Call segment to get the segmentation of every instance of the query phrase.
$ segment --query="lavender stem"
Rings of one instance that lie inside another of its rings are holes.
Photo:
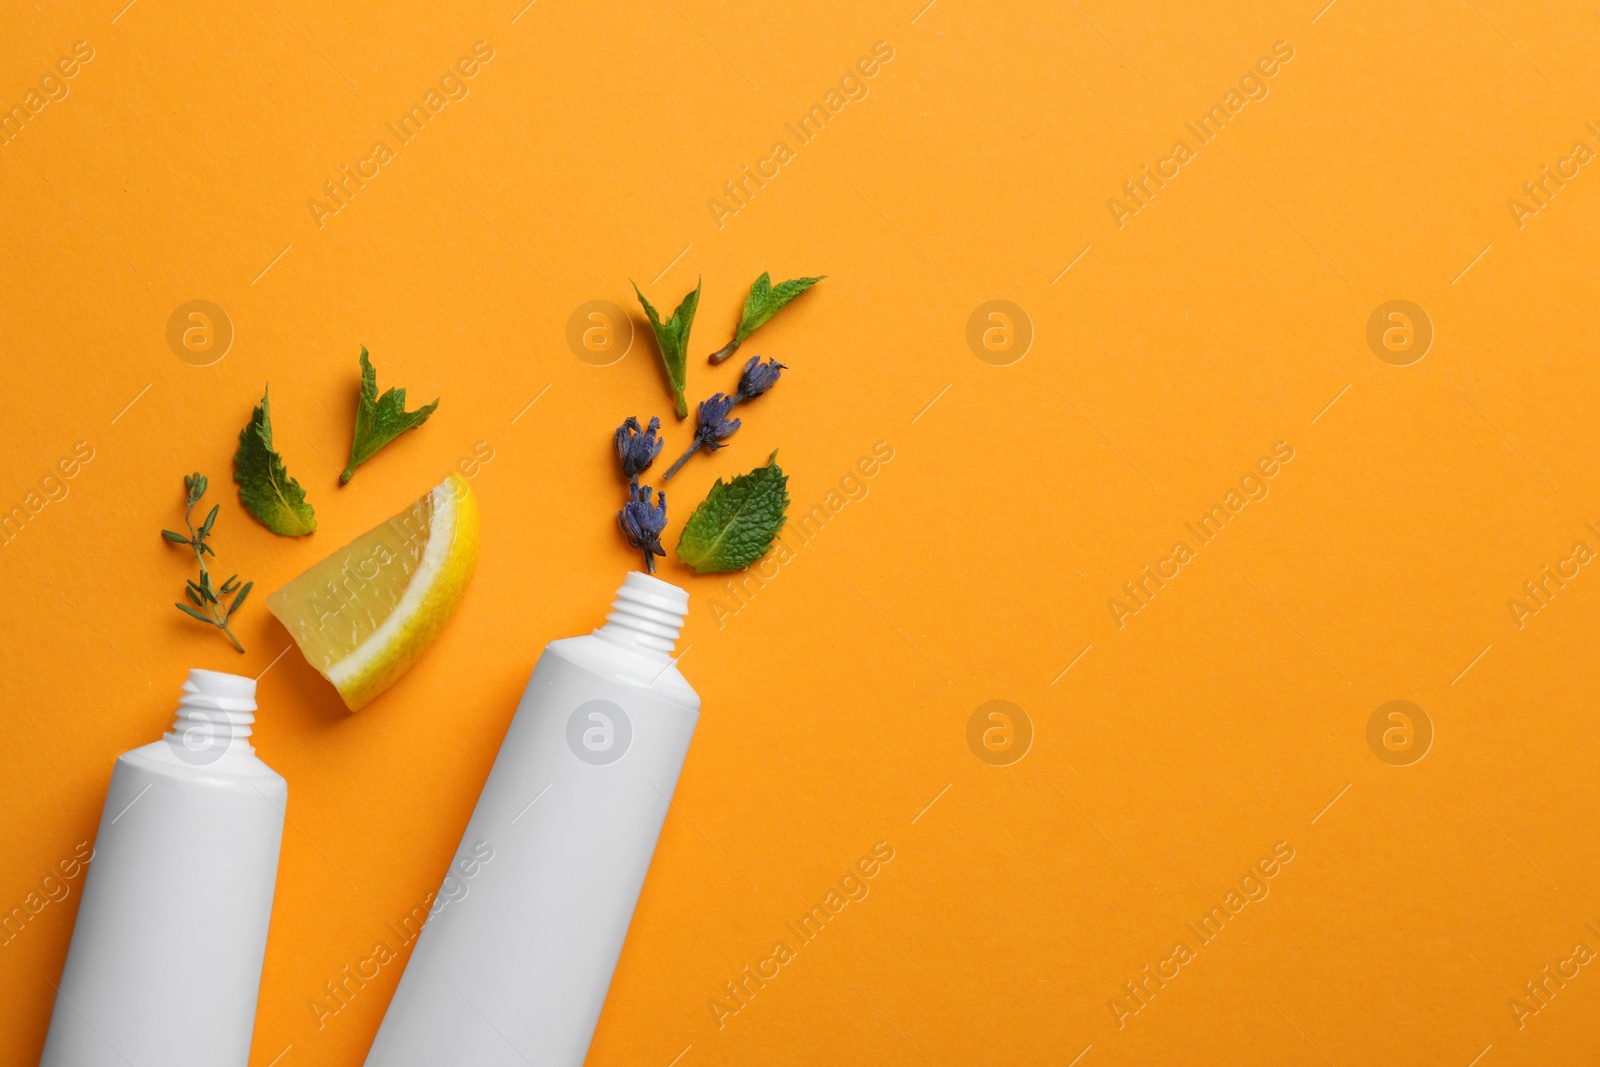
[[[685,463],[689,458],[699,450],[703,442],[698,436],[693,443],[668,469],[663,476],[663,482],[670,479]]]

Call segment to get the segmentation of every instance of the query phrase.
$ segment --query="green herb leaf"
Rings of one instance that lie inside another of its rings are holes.
[[[189,539],[180,534],[173,531],[162,529],[162,536],[167,540],[171,542],[183,544],[190,544]]]
[[[216,625],[215,621],[202,613],[186,605],[180,603],[173,605],[181,611],[201,621],[212,625]]]
[[[775,287],[771,286],[769,273],[763,272],[750,289],[735,337],[729,344],[710,356],[711,363],[719,363],[729,357],[754,332],[769,321],[786,305],[826,276],[796,278],[785,281]]]
[[[826,276],[797,278],[788,280],[775,287],[771,287],[769,274],[764,272],[753,285],[747,297],[743,318],[736,334],[736,340],[741,343],[754,331],[769,321],[780,310],[802,293]]]
[[[676,548],[677,557],[700,573],[724,572],[746,568],[769,551],[773,541],[785,523],[788,503],[787,477],[775,463],[775,450],[766,465],[724,484],[720,477],[685,525]]]
[[[644,296],[635,282],[634,288],[653,329],[666,373],[674,394],[676,412],[679,418],[687,417],[687,404],[685,395],[688,341],[692,324],[697,308],[703,282],[697,282],[697,288],[684,297],[670,319],[663,323],[656,310]]]
[[[376,372],[369,359],[368,351],[363,345],[360,356],[362,382],[349,464],[340,477],[341,485],[349,482],[358,466],[399,435],[423,424],[439,405],[439,398],[412,412],[405,411],[406,389],[391,388],[379,396],[377,391]]]
[[[269,396],[264,392],[262,403],[255,408],[250,423],[239,433],[239,445],[234,457],[234,480],[238,484],[241,503],[250,514],[275,533],[285,536],[303,536],[317,529],[314,512],[298,482],[288,475],[280,457],[273,448]]]

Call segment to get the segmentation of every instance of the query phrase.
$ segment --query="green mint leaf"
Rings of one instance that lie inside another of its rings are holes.
[[[340,484],[349,483],[358,466],[399,435],[423,424],[439,405],[439,398],[412,412],[405,411],[406,389],[392,387],[379,397],[377,390],[376,371],[370,361],[367,350],[363,345],[360,356],[362,382],[349,464],[340,477]]]
[[[234,480],[238,486],[241,503],[249,513],[274,533],[285,536],[303,536],[317,529],[314,512],[298,482],[290,477],[272,444],[269,393],[264,393],[262,402],[255,407],[250,423],[239,433],[239,445],[234,457]]]
[[[766,465],[726,483],[719,477],[706,498],[696,509],[683,528],[676,550],[679,559],[701,574],[744,569],[767,553],[786,520],[786,509],[789,503],[786,474],[775,463],[775,450]]]
[[[736,333],[735,344],[741,344],[756,330],[767,323],[786,305],[826,276],[797,278],[784,281],[775,287],[771,286],[769,273],[764,272],[752,286],[746,300],[743,316]]]
[[[703,281],[699,281],[696,289],[684,297],[670,319],[663,323],[655,309],[633,282],[635,291],[653,329],[666,373],[673,391],[677,416],[684,419],[688,412],[685,394],[688,344],[690,331],[700,298]]]

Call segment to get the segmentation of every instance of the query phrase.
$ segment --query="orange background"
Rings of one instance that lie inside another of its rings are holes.
[[[881,440],[895,455],[736,615],[712,618],[725,582],[664,567],[693,597],[681,668],[704,697],[703,717],[588,1061],[592,1064],[1583,1064],[1600,1058],[1600,975],[1591,963],[1521,1026],[1508,1002],[1581,941],[1600,950],[1595,630],[1600,588],[1592,563],[1518,629],[1507,603],[1581,541],[1600,549],[1596,230],[1600,176],[1591,162],[1521,225],[1506,202],[1600,123],[1600,17],[1581,5],[1508,3],[974,4],[505,3],[345,5],[249,0],[223,14],[195,4],[5,4],[0,104],[13,106],[81,39],[96,54],[0,153],[0,507],[18,506],[79,440],[95,455],[2,549],[0,908],[13,909],[96,827],[115,755],[160,736],[191,665],[261,676],[258,751],[291,788],[252,1064],[359,1064],[400,975],[392,964],[320,1026],[309,1002],[438,885],[540,647],[596,625],[634,556],[620,540],[610,431],[627,414],[666,416],[669,454],[684,447],[647,334],[611,367],[581,362],[564,340],[572,310],[599,298],[633,309],[630,276],[665,310],[705,277],[690,366],[690,402],[735,382],[739,361],[708,368],[756,274],[830,276],[746,345],[792,367],[724,451],[673,480],[668,543],[712,481],[780,455],[798,512],[820,503]],[[263,608],[266,593],[432,486],[482,441],[483,552],[468,603],[409,677],[353,718]],[[0,950],[0,1050],[7,1065],[37,1062],[82,877]],[[171,608],[193,563],[157,535],[181,521],[181,474],[209,474],[221,565],[260,587],[237,623],[246,656]],[[316,506],[320,530],[304,542],[275,537],[241,511],[228,474],[235,436],[269,382],[280,451]],[[828,930],[720,1028],[707,1004],[880,840],[896,855]],[[320,229],[305,204],[481,40],[495,58]],[[1109,1004],[1281,840],[1296,858],[1135,1015]],[[340,487],[363,343],[381,378],[440,410]],[[220,363],[192,367],[168,350],[167,316],[198,297],[224,307],[237,335]],[[1367,317],[1391,298],[1420,304],[1437,334],[1421,361],[1394,367],[1368,350]],[[1392,767],[1367,747],[1367,720],[1393,698],[1420,705],[1436,734],[1421,762]],[[1021,361],[995,367],[967,347],[967,319],[991,298],[1024,308],[1036,335]],[[972,711],[997,698],[1021,706],[1035,734],[1022,760],[995,767],[967,745]],[[1295,457],[1203,548],[1185,530],[1281,440]],[[785,131],[881,40],[895,55],[809,145]],[[1295,53],[1209,145],[1185,131],[1281,40]],[[1196,156],[1120,229],[1106,203],[1181,137]],[[1119,628],[1106,603],[1183,538],[1197,557]],[[720,228],[706,203],[783,139],[794,157]]]

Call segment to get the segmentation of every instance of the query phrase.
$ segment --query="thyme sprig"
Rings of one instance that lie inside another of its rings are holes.
[[[174,606],[189,616],[220,629],[241,655],[245,650],[229,627],[230,619],[243,603],[253,587],[253,582],[239,583],[237,573],[230,577],[219,588],[214,587],[206,561],[207,554],[215,556],[215,550],[207,541],[219,512],[219,506],[214,505],[197,528],[193,520],[194,509],[198,506],[208,487],[208,479],[198,472],[183,477],[186,494],[185,522],[190,536],[164,529],[161,535],[169,542],[187,545],[194,551],[200,574],[200,581],[186,580],[186,593],[191,604],[178,603]],[[224,607],[221,598],[233,595],[232,603]]]

